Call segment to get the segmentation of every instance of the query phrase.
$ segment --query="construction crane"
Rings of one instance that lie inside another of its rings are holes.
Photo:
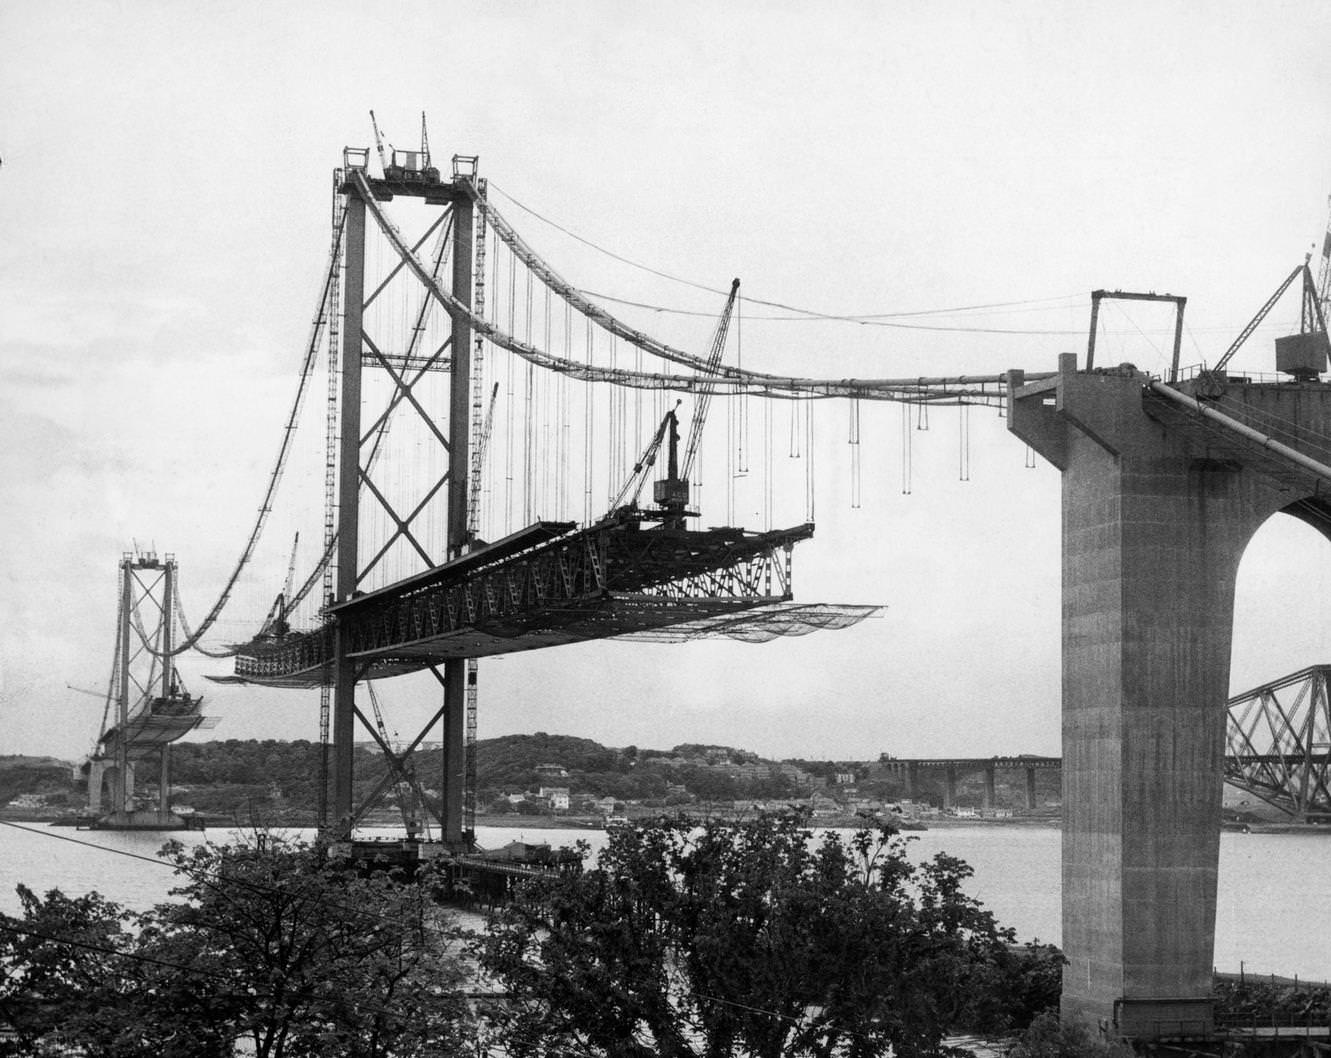
[[[373,110],[369,113],[384,180],[436,184],[440,182],[440,171],[431,165],[425,112],[421,116],[421,142],[419,151],[396,149],[390,141],[386,155],[381,134]]]
[[[292,596],[299,541],[299,530],[295,535],[282,591],[277,595],[258,635],[259,638],[268,637],[279,638],[286,635],[290,630],[290,624],[288,620],[288,607],[293,605]]]
[[[677,400],[675,407],[670,410],[662,420],[652,438],[635,464],[629,477],[611,504],[611,512],[622,508],[635,509],[642,489],[656,461],[662,443],[669,429],[673,440],[677,446],[678,434],[677,409],[682,402]]]
[[[382,137],[377,122],[374,111],[370,109],[369,113],[371,118],[374,137],[376,147],[381,166],[381,171],[387,179],[389,164],[385,154]]]
[[[422,175],[425,180],[431,182],[439,182],[440,177],[438,169],[432,166],[425,111],[421,112],[421,135]]]
[[[1317,288],[1323,319],[1331,314],[1331,215],[1329,215],[1321,250],[1321,258]],[[1331,210],[1331,196],[1328,196],[1328,206]]]
[[[480,497],[482,485],[482,474],[493,427],[495,408],[500,385],[495,382],[485,417],[473,448],[468,488],[466,536],[468,545],[476,543],[479,530],[480,510]]]
[[[701,383],[682,462],[678,456],[678,434],[676,414],[672,409],[658,431],[658,439],[665,430],[668,443],[667,476],[654,484],[654,499],[661,512],[661,525],[671,528],[682,528],[687,517],[696,516],[697,512],[689,510],[691,476],[715,387],[714,382],[722,355],[741,280],[735,278],[713,335],[703,374],[709,381]]]
[[[409,773],[397,748],[390,740],[377,694],[371,681],[366,681],[374,719],[388,766],[393,774],[395,791],[407,838],[413,840],[419,835],[421,822],[417,810],[417,795],[413,776]]]
[[[1300,334],[1277,339],[1277,368],[1298,378],[1314,377],[1325,369],[1327,337],[1323,309],[1309,266],[1310,252],[1303,262],[1294,269],[1249,322],[1209,373],[1216,379],[1223,379],[1225,368],[1235,354],[1262,322],[1282,296],[1297,279],[1302,277],[1301,323]]]

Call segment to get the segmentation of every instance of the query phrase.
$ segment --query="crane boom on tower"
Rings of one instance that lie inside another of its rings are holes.
[[[384,150],[382,137],[377,122],[374,111],[370,109],[369,114],[371,118],[373,133],[376,147],[381,166],[381,172],[387,174],[388,168],[388,164]]]
[[[291,630],[287,615],[295,605],[292,595],[299,540],[299,530],[295,534],[282,591],[276,597],[259,633],[260,636],[282,636]]]
[[[416,811],[416,792],[413,775],[408,771],[405,762],[406,754],[401,754],[399,746],[395,746],[390,740],[378,696],[372,682],[367,680],[366,685],[369,694],[374,720],[379,736],[383,752],[393,778],[399,808],[408,839],[414,839],[420,830],[420,819]]]
[[[1319,302],[1324,320],[1331,312],[1331,214],[1329,214],[1321,250],[1321,260],[1317,288]],[[1328,206],[1331,210],[1331,196],[1328,196]]]
[[[703,373],[704,380],[700,386],[682,462],[678,458],[678,437],[677,422],[673,409],[665,419],[669,423],[667,476],[654,484],[654,499],[663,512],[662,524],[681,529],[687,517],[696,513],[689,510],[691,475],[710,405],[730,323],[737,299],[740,280],[735,277],[713,335]]]
[[[687,482],[691,474],[715,387],[705,382],[699,390],[681,470],[681,477]],[[705,370],[705,376],[715,376],[722,357],[730,323],[738,294],[740,280],[735,278],[712,338]]]

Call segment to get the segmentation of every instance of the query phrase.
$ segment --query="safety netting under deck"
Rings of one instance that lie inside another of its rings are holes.
[[[749,532],[735,528],[689,529],[647,525],[634,512],[621,512],[592,526],[577,530],[565,523],[539,522],[516,534],[413,577],[338,605],[330,613],[344,639],[343,649],[368,679],[403,674],[456,658],[482,657],[598,639],[625,638],[673,642],[715,636],[757,642],[824,629],[848,627],[878,611],[878,606],[792,604],[790,557],[794,543],[812,536],[812,524],[767,532]],[[255,641],[239,648],[234,674],[221,681],[307,687],[327,680],[335,646],[332,622],[314,631]]]
[[[138,710],[130,714],[124,726],[116,725],[107,730],[99,739],[99,754],[105,756],[115,756],[123,739],[127,757],[137,759],[174,741],[197,729],[207,729],[215,726],[218,718],[205,716],[200,713],[202,698],[177,694],[147,699]]]

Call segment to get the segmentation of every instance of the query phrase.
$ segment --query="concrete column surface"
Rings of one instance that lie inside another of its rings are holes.
[[[1216,458],[1196,432],[1169,427],[1143,410],[1143,376],[1130,370],[1076,373],[1075,358],[1063,357],[1056,382],[1026,385],[1012,394],[1010,428],[1062,469],[1063,828],[1063,1013],[1119,1034],[1148,1037],[1209,1031],[1224,746],[1235,582],[1239,560],[1251,536],[1266,518],[1297,499],[1260,470],[1241,461]],[[1328,397],[1315,402],[1319,423],[1327,424]]]

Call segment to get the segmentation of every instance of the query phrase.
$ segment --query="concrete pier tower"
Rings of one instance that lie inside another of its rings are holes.
[[[1061,355],[1057,376],[1024,385],[1018,371],[1009,375],[1009,428],[1062,471],[1063,831],[1063,1012],[1112,1034],[1147,1038],[1207,1034],[1212,1028],[1211,999],[1223,760],[1236,572],[1246,544],[1268,516],[1283,509],[1327,531],[1315,476],[1290,469],[1259,444],[1236,438],[1149,388],[1150,379],[1130,366],[1078,372],[1075,355]],[[1210,378],[1207,405],[1250,409],[1287,445],[1310,452],[1314,433],[1331,429],[1331,388],[1314,381],[1253,385]]]

